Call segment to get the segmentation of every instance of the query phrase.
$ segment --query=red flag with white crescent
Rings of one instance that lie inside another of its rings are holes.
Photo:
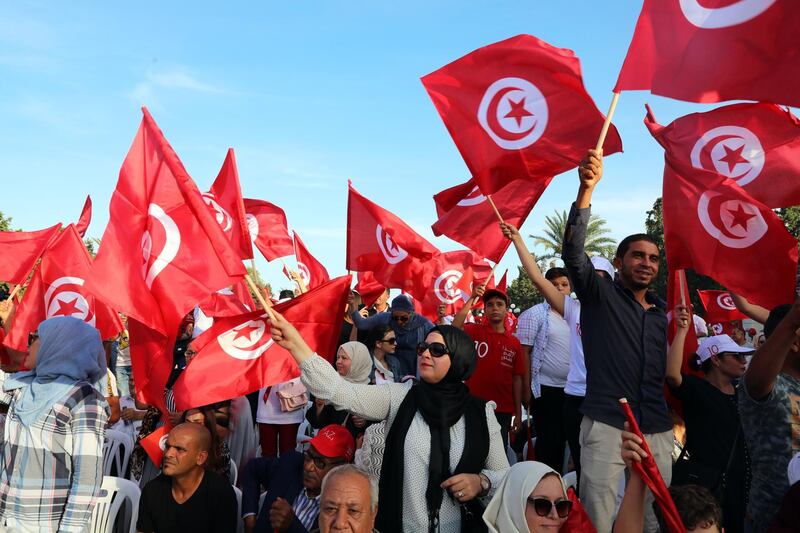
[[[711,276],[722,285],[756,303],[769,309],[793,301],[798,259],[797,240],[789,234],[783,223],[773,211],[747,193],[732,179],[700,169],[667,157],[664,171],[663,212],[666,254],[669,259],[670,269],[692,269],[701,274]],[[752,272],[770,272],[770,283],[766,283]]]
[[[192,342],[197,354],[175,383],[173,389],[177,408],[181,410],[241,396],[268,386],[287,381],[300,375],[299,368],[290,354],[272,341],[269,329],[269,318],[263,310],[236,316],[217,319],[212,327]],[[296,327],[310,347],[319,354],[332,362],[341,326],[341,315],[350,292],[351,275],[334,279],[293,299],[273,307]]]
[[[496,215],[486,198],[480,191],[475,180],[471,179],[466,183],[450,188],[435,195],[438,219],[431,227],[435,236],[445,235],[474,251],[480,256],[496,263],[500,260],[512,241],[504,237],[499,227]],[[520,228],[553,177],[536,181],[516,180],[509,183],[492,195],[492,199],[506,222]]]
[[[744,100],[763,101],[796,106],[800,105],[800,43],[797,38],[800,33],[800,5],[794,0],[645,0],[614,91],[633,90],[649,90],[654,94],[693,102],[708,103],[730,100]]]
[[[202,194],[203,200],[228,239],[233,249],[241,259],[253,259],[253,252],[249,228],[242,196],[236,163],[233,149],[229,148],[222,166],[216,178],[209,191]]]
[[[92,203],[91,198],[88,194],[78,221],[75,225],[75,228],[81,238],[84,238],[89,225],[91,221],[92,211]]]
[[[374,275],[370,272],[357,272],[357,282],[355,289],[360,295],[362,299],[362,303],[369,308],[386,289],[386,287],[375,279]]]
[[[296,231],[293,232],[294,238],[294,250],[299,273],[305,284],[308,289],[312,289],[330,280],[328,273],[324,266],[311,254],[300,238]]]
[[[58,236],[42,256],[42,261],[34,273],[25,295],[18,306],[12,327],[4,342],[9,347],[15,350],[25,352],[28,348],[28,335],[37,329],[40,323],[46,319],[58,316],[69,316],[80,319],[97,328],[103,340],[116,337],[123,328],[117,312],[98,300],[83,286],[91,265],[91,259],[74,225],[70,224]]]
[[[86,288],[101,300],[126,313],[143,327],[159,335],[146,334],[155,347],[162,345],[155,337],[174,337],[184,316],[198,303],[216,291],[241,279],[246,272],[242,262],[204,202],[200,192],[147,110],[143,107],[143,119],[120,171],[120,176],[110,204],[110,219],[103,236],[99,251],[86,281]],[[142,340],[131,331],[131,355],[138,352],[146,363],[133,366],[137,388],[143,401],[156,406],[163,406],[163,390],[172,365],[172,349],[139,350],[137,346]]]
[[[697,292],[706,311],[705,318],[706,322],[712,324],[747,319],[747,317],[736,308],[733,298],[729,291],[713,290],[698,290]]]
[[[414,291],[426,285],[425,278],[426,263],[441,252],[417,233],[399,217],[371,201],[356,191],[350,183],[348,201],[346,269],[358,272],[367,271],[372,272],[376,280],[388,287],[396,287],[413,294],[418,299],[423,299],[425,295]]]
[[[712,171],[732,179],[754,198],[772,208],[800,205],[800,121],[787,109],[767,103],[741,103],[721,107],[704,113],[695,113],[678,118],[666,127],[657,123],[649,107],[645,122],[652,135],[672,157],[695,167]]]
[[[423,83],[472,175],[483,194],[495,194],[512,180],[522,179],[547,182],[554,176],[578,166],[588,147],[595,147],[605,119],[583,86],[580,62],[571,50],[557,48],[531,35],[519,35],[478,49],[422,78]],[[605,156],[621,151],[622,145],[616,128],[611,125],[604,146]]]
[[[490,265],[470,250],[460,250],[442,253],[428,263],[427,283],[415,291],[423,296],[420,300],[423,315],[434,321],[437,317],[437,310],[440,305],[446,305],[445,314],[451,315],[456,313],[464,303],[462,282],[471,278],[476,277],[485,279],[491,271]]]
[[[61,225],[60,223],[46,229],[28,232],[0,232],[0,280],[15,284],[20,284],[25,282],[37,261],[50,243],[57,237]]]
[[[166,441],[169,433],[172,428],[169,424],[164,424],[140,440],[140,444],[156,467],[159,469],[162,467],[163,456],[166,449]]]
[[[281,208],[269,202],[245,198],[244,203],[249,232],[251,240],[268,261],[294,254],[293,242],[288,230],[288,225],[285,213]]]

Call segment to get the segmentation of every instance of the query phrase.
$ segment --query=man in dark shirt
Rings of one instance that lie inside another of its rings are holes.
[[[206,468],[211,442],[211,435],[206,427],[198,424],[184,423],[173,428],[168,435],[165,445],[162,474],[145,485],[141,495],[136,530],[141,533],[180,533],[190,531],[194,533],[227,533],[237,531],[237,501],[232,487],[225,478]]]
[[[602,176],[602,153],[591,149],[579,168],[580,184],[578,194],[567,221],[562,256],[581,304],[581,327],[587,373],[587,392],[580,411],[584,414],[580,434],[582,474],[579,491],[584,505],[598,531],[610,531],[613,523],[619,479],[626,466],[619,455],[624,416],[619,404],[620,397],[628,400],[648,441],[662,476],[668,486],[671,478],[672,425],[663,394],[667,350],[666,317],[660,300],[648,288],[658,272],[660,253],[652,238],[644,234],[630,235],[619,244],[614,262],[619,275],[618,282],[598,277],[584,249],[589,220],[592,192]],[[646,517],[646,531],[659,531],[654,515],[650,510]]]

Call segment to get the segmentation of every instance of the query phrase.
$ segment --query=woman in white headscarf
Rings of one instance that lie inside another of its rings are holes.
[[[345,381],[355,384],[369,384],[372,370],[372,359],[366,346],[360,342],[351,341],[343,344],[338,349],[335,367],[337,372]],[[337,424],[345,426],[356,439],[363,433],[367,426],[366,419],[356,416],[345,410],[338,410],[321,400],[316,399],[313,406],[306,412],[306,417],[312,428],[319,429],[331,424]]]
[[[516,463],[510,470],[485,510],[483,517],[491,533],[534,533],[559,531],[567,519],[572,508],[572,502],[568,499],[565,485],[557,472],[545,464],[533,461]]]

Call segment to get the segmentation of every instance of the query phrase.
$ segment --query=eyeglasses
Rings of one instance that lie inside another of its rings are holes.
[[[725,353],[721,355],[727,355],[736,359],[740,361],[746,361],[746,356],[747,354],[739,352],[725,352]]]
[[[445,344],[437,342],[428,343],[426,342],[420,342],[417,346],[417,352],[418,356],[423,355],[425,351],[429,351],[432,356],[438,358],[443,356],[449,353],[449,351]]]
[[[387,343],[391,345],[395,345],[397,344],[397,340],[395,337],[391,337],[393,338],[385,339],[381,340],[382,343]]]
[[[402,323],[406,322],[410,319],[410,315],[393,315],[392,318],[394,321]]]
[[[543,517],[548,516],[554,507],[559,518],[565,518],[570,514],[572,507],[572,501],[565,499],[560,499],[555,502],[543,497],[535,497],[533,498],[528,498],[528,504],[532,504],[537,515]]]
[[[38,332],[30,332],[28,336],[28,346],[30,347],[39,337]]]
[[[332,466],[344,463],[342,461],[335,461],[327,462],[323,457],[316,455],[312,454],[308,451],[305,451],[303,454],[304,461],[311,461],[317,469],[321,470],[326,468],[328,466]]]

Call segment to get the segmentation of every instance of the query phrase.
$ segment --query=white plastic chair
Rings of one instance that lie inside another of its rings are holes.
[[[134,446],[133,438],[129,434],[119,431],[111,429],[107,429],[103,447],[103,472],[104,476],[111,476],[124,477],[127,472],[128,463]]]
[[[242,491],[237,487],[233,486],[237,501],[237,533],[244,533],[244,524],[243,520],[241,516],[242,502]]]
[[[231,485],[236,486],[238,479],[238,468],[234,460],[232,458],[230,461],[230,472],[229,477],[231,481]]]
[[[577,491],[578,487],[578,482],[577,475],[576,471],[570,471],[562,477],[564,483],[567,488],[571,487]]]
[[[136,533],[136,525],[140,495],[139,487],[134,483],[128,480],[116,477],[106,476],[102,482],[100,495],[93,510],[89,529],[90,533],[114,533],[116,525],[119,521],[119,514],[124,502],[128,502],[122,522],[122,533]]]
[[[528,442],[526,439],[526,442],[523,448],[522,457],[523,461],[527,460],[528,454]],[[531,444],[535,447],[537,437],[533,437],[531,440]]]

